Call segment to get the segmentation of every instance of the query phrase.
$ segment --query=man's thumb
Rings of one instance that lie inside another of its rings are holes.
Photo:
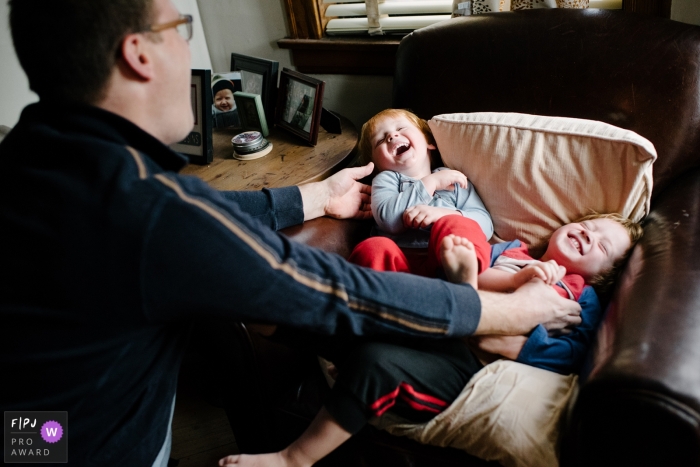
[[[359,167],[352,168],[352,174],[353,178],[357,180],[365,177],[371,174],[374,168],[374,164],[370,161],[367,165]]]

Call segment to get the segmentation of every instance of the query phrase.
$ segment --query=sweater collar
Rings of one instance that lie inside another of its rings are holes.
[[[116,114],[94,106],[76,103],[40,102],[28,106],[23,110],[20,121],[33,121],[51,119],[54,126],[64,129],[68,132],[85,132],[95,136],[115,143],[132,147],[148,157],[165,171],[173,171],[178,172],[187,165],[187,158],[171,149],[130,121]]]

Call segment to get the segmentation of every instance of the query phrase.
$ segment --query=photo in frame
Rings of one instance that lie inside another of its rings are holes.
[[[317,143],[322,110],[322,104],[325,82],[284,67],[280,75],[280,83],[278,93],[278,100],[276,112],[275,125],[301,137],[313,146]]]
[[[267,122],[274,122],[274,115],[277,96],[277,84],[278,78],[279,62],[262,58],[248,56],[236,53],[231,53],[231,71],[241,72],[242,92],[260,95]]]
[[[255,130],[260,132],[265,137],[269,135],[268,127],[262,103],[261,96],[257,94],[242,92],[235,92],[234,98],[243,130]]]
[[[211,81],[211,71],[204,69],[192,69],[192,78],[190,92],[191,105],[194,118],[194,126],[189,135],[183,140],[170,146],[173,150],[186,156],[191,163],[203,165],[210,163],[213,159],[212,128],[212,97],[210,85]]]
[[[213,102],[211,110],[213,117],[213,128],[241,128],[241,125],[233,94],[242,90],[241,76],[240,72],[217,72],[212,74],[211,91]]]

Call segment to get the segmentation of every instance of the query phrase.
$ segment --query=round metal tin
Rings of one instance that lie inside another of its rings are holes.
[[[233,137],[231,141],[234,148],[238,153],[242,150],[249,150],[249,148],[262,146],[264,139],[261,133],[257,131],[248,131],[239,134]]]

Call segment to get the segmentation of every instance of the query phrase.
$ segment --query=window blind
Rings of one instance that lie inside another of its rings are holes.
[[[454,0],[369,0],[365,1],[347,0],[322,0],[327,7],[324,16],[328,20],[325,30],[327,35],[380,34],[406,34],[412,31],[451,18]],[[471,0],[474,7],[474,14],[491,11],[499,11],[499,7],[506,3],[501,0]],[[589,8],[622,9],[622,0],[589,0]],[[532,7],[556,7],[556,0],[535,0]]]
[[[324,3],[329,4],[325,12],[325,17],[329,19],[325,32],[330,35],[361,34],[407,34],[411,31],[451,18],[453,0],[386,0],[380,3],[376,0],[364,2],[346,2],[335,0],[324,0]],[[372,3],[376,3],[376,16],[372,17]]]

